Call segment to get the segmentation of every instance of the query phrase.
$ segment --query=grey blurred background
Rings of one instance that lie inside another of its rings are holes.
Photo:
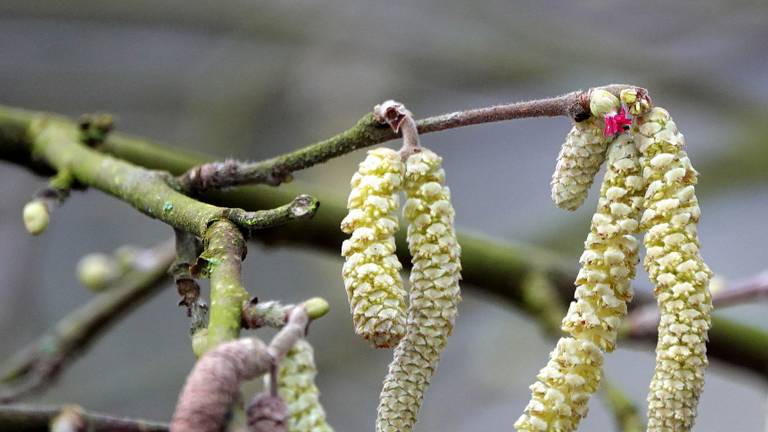
[[[732,280],[765,270],[768,152],[764,145],[768,132],[768,3],[748,0],[534,2],[429,0],[419,1],[184,1],[4,0],[0,3],[0,103],[73,115],[103,110],[117,115],[119,129],[225,157],[257,159],[293,149],[348,128],[376,103],[392,97],[404,102],[418,116],[502,102],[548,96],[600,84],[625,81],[650,88],[656,104],[668,108],[687,137],[692,160],[702,174],[699,191],[704,215],[701,230],[704,256],[717,273]],[[77,284],[74,268],[80,256],[93,251],[110,251],[123,244],[149,245],[172,234],[169,228],[96,191],[77,193],[56,213],[51,227],[40,239],[26,236],[20,218],[21,206],[44,182],[19,168],[5,164],[0,167],[0,355],[6,357],[91,296]],[[594,194],[581,211],[571,214],[556,209],[549,201],[548,183],[559,146],[570,126],[565,119],[535,119],[472,127],[423,137],[423,142],[443,154],[461,228],[502,239],[522,240],[555,249],[576,263],[596,199]],[[553,342],[510,306],[467,290],[456,330],[428,394],[417,429],[424,431],[509,430],[529,398],[528,386],[546,359]],[[187,334],[188,323],[170,286],[99,341],[39,402],[76,402],[95,410],[167,420],[193,358]],[[296,301],[318,294],[332,301],[332,314],[318,322],[311,333],[321,372],[319,383],[330,420],[340,431],[372,430],[378,392],[391,353],[372,350],[353,334],[341,281],[339,257],[290,249],[268,249],[253,245],[246,261],[245,285],[261,298]],[[696,431],[765,431],[766,389],[764,381],[716,363],[709,370]],[[654,362],[651,347],[634,350],[622,349],[607,357],[607,374],[643,405]],[[349,178],[362,151],[297,174],[341,196],[347,192]],[[599,398],[594,398],[581,431],[612,430],[612,421]],[[735,307],[721,313],[767,328],[765,305]],[[648,289],[643,273],[637,286]]]

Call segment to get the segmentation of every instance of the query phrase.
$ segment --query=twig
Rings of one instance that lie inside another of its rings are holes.
[[[718,308],[747,303],[756,300],[768,300],[768,271],[764,271],[754,276],[731,283],[719,288],[712,294],[713,305]]]
[[[256,329],[264,327],[281,328],[284,326],[290,313],[297,305],[283,305],[277,301],[259,302],[255,298],[243,305],[242,316],[242,327],[246,329]],[[306,311],[310,320],[318,319],[328,313],[330,307],[327,301],[319,297],[315,297],[305,301],[298,306],[303,307]]]
[[[737,281],[731,284],[713,289],[712,296],[712,302],[716,309],[747,303],[755,300],[768,299],[768,271],[763,271],[757,275]],[[659,321],[659,315],[658,308],[653,304],[647,304],[633,310],[629,315],[626,333],[631,337],[648,337],[655,332]],[[715,279],[711,285],[715,286]]]
[[[222,208],[198,201],[177,191],[169,184],[174,182],[166,173],[151,171],[105,155],[83,144],[78,127],[65,119],[40,114],[24,119],[27,150],[38,159],[44,161],[59,172],[68,171],[75,180],[84,185],[93,187],[113,195],[151,217],[161,220],[175,228],[189,232],[202,237],[211,222],[222,219],[230,219],[246,230],[266,226],[269,222],[282,223],[293,218],[265,219],[263,214],[249,212],[239,209]],[[312,216],[310,211],[304,216]]]
[[[277,157],[253,163],[243,163],[235,161],[213,162],[194,167],[177,179],[181,190],[196,193],[247,184],[265,184],[276,186],[292,178],[291,174],[358,149],[377,144],[397,138],[404,117],[395,124],[390,123],[391,129],[382,127],[382,116],[372,112],[359,120],[355,126],[329,139]],[[558,97],[499,105],[444,114],[423,119],[416,123],[418,133],[422,134],[478,124],[525,118],[566,116],[576,121],[582,121],[590,117],[588,91],[579,90]],[[607,90],[618,96],[622,89],[633,88],[645,95],[647,91],[639,87],[621,84],[598,87]],[[379,107],[391,108],[389,101]],[[404,133],[414,130],[406,127]]]
[[[304,194],[298,196],[291,202],[282,206],[267,210],[262,210],[249,212],[238,208],[230,208],[225,211],[227,218],[241,227],[248,230],[249,233],[254,230],[270,228],[286,224],[295,220],[312,218],[318,209],[320,204],[318,200],[309,195]]]
[[[6,403],[50,385],[70,362],[99,336],[138,305],[160,290],[165,280],[165,273],[173,258],[173,249],[171,243],[164,243],[156,247],[146,251],[136,258],[134,268],[117,281],[115,286],[99,295],[58,322],[53,329],[22,350],[5,364],[0,375],[0,382],[14,386],[0,391],[0,403]]]
[[[233,405],[238,398],[239,388],[242,381],[253,379],[267,372],[282,359],[299,338],[304,335],[308,320],[307,312],[302,307],[297,307],[290,313],[287,324],[277,333],[268,347],[258,338],[245,338],[221,344],[201,357],[190,374],[178,400],[171,424],[171,430],[189,432],[216,432],[221,430]]]
[[[200,314],[200,310],[205,308],[204,304],[199,303],[200,286],[195,279],[192,271],[202,250],[202,245],[198,238],[191,233],[182,230],[174,229],[175,239],[176,258],[168,272],[174,277],[174,279],[180,299],[178,305],[187,307],[187,316],[199,318]],[[199,327],[193,323],[191,327],[193,331]]]
[[[26,405],[0,405],[0,430],[19,432],[48,432],[52,421],[65,410],[73,410],[72,406],[48,406]],[[91,432],[165,432],[169,430],[167,424],[137,419],[124,418],[91,412],[80,409],[76,411],[84,425],[84,430]]]

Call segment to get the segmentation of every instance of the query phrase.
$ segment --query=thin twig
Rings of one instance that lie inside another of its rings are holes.
[[[192,271],[202,250],[202,245],[199,239],[193,234],[179,229],[174,229],[175,237],[176,258],[173,264],[169,270],[174,279],[180,299],[178,305],[187,307],[187,316],[194,317],[191,327],[193,332],[198,328],[202,310],[205,309],[205,305],[199,302],[200,287],[195,278]]]
[[[768,271],[764,271],[756,275],[716,289],[712,294],[712,303],[717,309],[751,302],[757,300],[768,299]],[[628,318],[626,331],[630,337],[646,337],[651,334],[655,334],[659,321],[659,311],[655,304],[648,304],[637,308],[631,312]]]
[[[310,320],[318,319],[328,313],[330,307],[327,301],[320,297],[316,297],[307,300],[299,305],[284,305],[276,301],[260,302],[255,298],[243,305],[242,313],[242,327],[245,329],[256,329],[264,327],[278,328],[282,328],[285,324],[291,311],[298,306],[302,307],[306,310]]]
[[[0,405],[0,430],[18,432],[48,432],[52,421],[64,411],[73,409],[73,406],[48,406],[26,405]],[[143,420],[118,417],[78,409],[77,413],[83,421],[84,430],[92,432],[165,432],[169,430],[168,424]]]
[[[352,128],[322,142],[266,160],[250,163],[243,163],[231,160],[207,163],[191,169],[177,179],[180,190],[196,193],[247,184],[265,184],[276,186],[292,178],[291,174],[358,149],[377,144],[397,138],[403,118],[395,124],[388,121],[390,128],[382,128],[382,116],[372,113],[365,116]],[[444,114],[419,120],[416,124],[418,133],[422,134],[479,124],[524,118],[566,116],[575,121],[583,121],[590,116],[588,95],[590,90],[579,90],[557,97],[499,105]],[[633,88],[646,95],[646,90],[632,85],[614,84],[600,87],[617,95],[624,89]]]
[[[266,373],[283,358],[298,339],[304,335],[309,319],[304,308],[296,307],[289,315],[288,321],[267,346],[258,338],[245,338],[221,344],[201,357],[191,372],[179,397],[171,424],[171,429],[175,431],[194,432],[214,432],[221,431],[227,420],[228,414],[237,400],[241,382],[255,378]]]
[[[115,285],[59,321],[53,329],[19,352],[6,363],[0,376],[0,381],[10,386],[0,391],[0,403],[5,403],[44,388],[51,384],[71,361],[111,326],[125,316],[135,307],[160,290],[164,285],[167,269],[173,258],[173,248],[171,242],[166,242],[139,255],[136,259],[133,269],[118,280]]]

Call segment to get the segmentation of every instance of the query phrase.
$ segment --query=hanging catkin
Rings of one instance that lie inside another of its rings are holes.
[[[408,222],[408,240],[413,266],[410,277],[410,303],[406,334],[397,347],[384,382],[379,404],[376,430],[382,432],[411,431],[415,423],[424,393],[436,368],[441,353],[452,330],[460,298],[459,285],[461,265],[460,260],[461,249],[457,241],[454,229],[454,211],[450,199],[450,191],[445,185],[445,174],[441,166],[441,158],[429,150],[423,149],[408,158],[406,163],[405,188],[407,199],[402,213]]]
[[[315,383],[317,372],[314,360],[313,348],[309,342],[304,339],[299,339],[289,351],[284,359],[280,362],[278,376],[278,394],[286,403],[288,410],[288,432],[332,432],[333,430],[327,422],[325,412],[319,401],[319,391]],[[265,382],[269,387],[269,374]]]
[[[352,236],[342,244],[342,254],[346,259],[342,273],[349,300],[356,332],[378,347],[392,347],[400,340],[405,332],[405,295],[400,274],[401,265],[395,253],[395,234],[398,229],[397,211],[399,207],[399,193],[402,187],[403,167],[399,154],[389,148],[378,148],[370,151],[351,180],[351,190],[347,206],[350,211],[341,223],[341,230]]]
[[[560,208],[573,211],[579,208],[585,200],[596,175],[605,159],[608,144],[613,140],[613,134],[605,135],[603,127],[604,116],[612,114],[620,108],[620,102],[618,98],[605,90],[595,89],[590,94],[590,109],[592,116],[588,119],[574,124],[571,130],[567,135],[557,159],[556,167],[551,180],[551,197],[554,203]]]
[[[559,339],[547,365],[537,374],[538,381],[531,386],[532,398],[515,425],[519,431],[559,431],[564,432],[576,430],[581,419],[586,415],[589,398],[597,390],[602,373],[603,353],[614,349],[619,325],[627,310],[627,304],[632,298],[631,283],[638,260],[638,243],[633,235],[638,231],[644,188],[637,151],[631,137],[625,133],[617,137],[609,147],[607,169],[601,188],[599,201],[580,261],[582,267],[577,277],[575,297],[562,324],[562,329],[572,336]]]
[[[601,126],[601,120],[594,117],[575,124],[567,135],[557,159],[556,167],[551,179],[551,196],[554,203],[561,208],[573,211],[579,208],[586,198],[595,176],[599,170],[604,160],[606,148],[611,138],[604,136]]]
[[[704,383],[704,372],[707,365],[706,344],[712,307],[711,298],[708,288],[711,272],[700,255],[697,228],[700,212],[694,189],[697,175],[683,149],[685,142],[668,112],[661,108],[653,108],[650,112],[638,118],[637,143],[642,156],[643,175],[648,186],[645,198],[645,211],[642,217],[642,228],[647,231],[644,239],[646,250],[644,265],[654,286],[661,316],[658,331],[656,366],[649,392],[648,431],[689,431],[693,426],[699,397]]]

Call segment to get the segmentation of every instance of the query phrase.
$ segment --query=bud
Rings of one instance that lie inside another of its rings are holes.
[[[648,431],[674,430],[687,431],[693,427],[699,398],[704,384],[704,374],[708,361],[706,355],[706,343],[711,322],[712,300],[708,287],[712,273],[700,255],[697,228],[700,211],[694,191],[697,175],[683,149],[685,141],[668,112],[660,108],[654,108],[638,119],[637,145],[640,150],[644,179],[648,185],[641,222],[642,229],[646,231],[644,241],[647,252],[643,263],[654,286],[660,312],[660,319],[655,372],[650,385],[648,416]]]
[[[461,248],[458,244],[454,227],[454,211],[450,199],[450,191],[445,185],[445,174],[441,166],[441,158],[427,148],[408,157],[406,162],[405,185],[407,200],[403,209],[403,214],[408,223],[407,237],[413,265],[410,276],[411,293],[406,335],[398,345],[384,382],[378,409],[376,431],[410,431],[414,426],[424,393],[437,366],[441,354],[452,331],[460,297],[459,283],[461,266],[460,259]]]
[[[23,220],[26,230],[33,235],[38,235],[45,231],[48,226],[50,217],[48,208],[44,201],[38,199],[34,199],[25,205],[23,209]]]
[[[611,93],[602,89],[592,89],[589,95],[590,99],[590,110],[593,116],[598,117],[602,117],[608,114],[618,112],[620,105],[619,99]]]
[[[319,297],[315,297],[305,301],[302,305],[306,310],[307,314],[310,319],[317,319],[325,315],[329,312],[330,308],[329,303],[324,299]]]
[[[627,107],[630,113],[634,116],[638,116],[646,113],[650,108],[650,101],[647,96],[639,94],[638,90],[634,88],[629,88],[627,89],[623,89],[620,93],[620,99]]]
[[[347,204],[350,213],[341,221],[341,230],[352,236],[342,244],[342,254],[346,259],[342,271],[345,286],[348,296],[356,332],[368,340],[376,347],[392,347],[400,340],[405,332],[405,295],[400,274],[402,267],[395,253],[395,234],[398,229],[397,211],[399,207],[399,193],[402,187],[403,165],[398,153],[388,148],[378,148],[370,151],[351,180],[352,187]]]
[[[94,253],[83,256],[77,264],[77,271],[78,277],[82,285],[91,290],[97,292],[103,290],[119,276],[118,265],[112,256],[100,253]]]

